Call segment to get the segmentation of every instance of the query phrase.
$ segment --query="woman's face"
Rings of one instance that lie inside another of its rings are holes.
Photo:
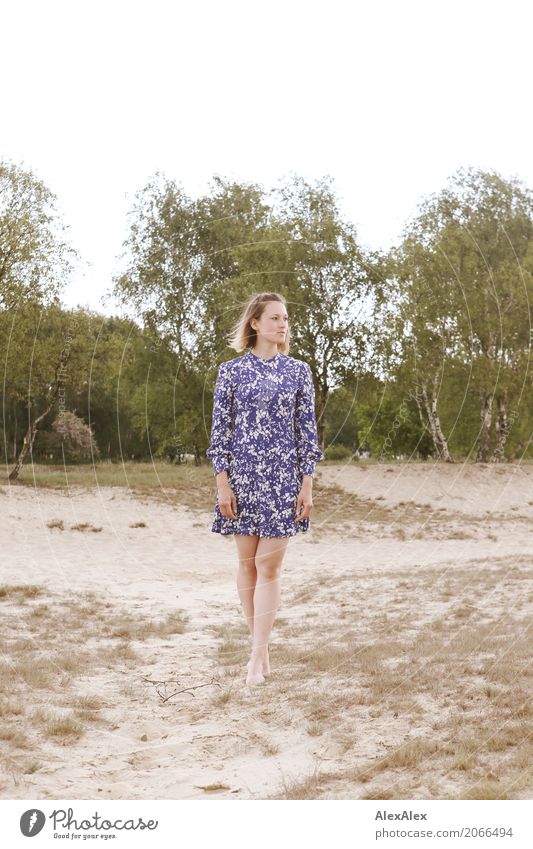
[[[252,319],[251,324],[257,333],[258,341],[262,338],[265,341],[280,344],[284,342],[286,338],[288,326],[288,315],[284,305],[280,302],[274,301],[266,302],[262,315],[260,319]]]

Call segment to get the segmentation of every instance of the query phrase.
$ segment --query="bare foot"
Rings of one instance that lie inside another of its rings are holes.
[[[263,675],[266,676],[270,675],[271,671],[270,667],[268,649],[266,651],[266,656],[262,658],[260,670]],[[247,665],[250,669],[251,660],[249,660]]]
[[[258,666],[253,667],[250,660],[247,665],[248,675],[247,673],[246,684],[248,686],[253,686],[262,683],[264,683],[265,679],[261,671],[261,666],[257,667]]]

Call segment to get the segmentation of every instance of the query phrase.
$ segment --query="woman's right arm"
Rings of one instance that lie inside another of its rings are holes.
[[[212,460],[214,473],[218,485],[219,479],[223,481],[224,475],[217,476],[222,472],[226,472],[225,478],[227,483],[227,472],[230,467],[230,455],[232,446],[233,426],[233,389],[229,369],[229,362],[224,362],[220,364],[214,391],[214,398],[210,444],[205,455]]]
[[[230,519],[237,519],[237,507],[236,498],[231,488],[228,475],[232,445],[234,421],[234,392],[229,371],[229,362],[224,362],[219,367],[214,393],[214,400],[210,444],[205,454],[212,460],[217,487],[219,507],[223,516]]]

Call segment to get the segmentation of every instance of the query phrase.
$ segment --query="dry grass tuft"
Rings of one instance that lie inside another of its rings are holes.
[[[299,777],[288,780],[283,774],[280,787],[275,794],[265,797],[271,800],[282,800],[280,799],[293,800],[314,799],[319,798],[323,778],[316,766],[314,770],[310,775],[303,778]]]
[[[112,625],[104,630],[105,636],[130,640],[144,641],[149,638],[162,638],[174,634],[184,633],[189,618],[181,611],[173,611],[166,614],[163,619],[157,619],[140,620],[137,615],[124,614],[118,617]]]
[[[66,745],[70,744],[81,737],[85,731],[83,725],[79,722],[69,713],[60,712],[51,710],[49,705],[33,709],[31,716],[32,725],[38,732],[40,737],[61,745]]]
[[[2,584],[0,587],[0,599],[12,598],[20,603],[23,599],[32,598],[42,594],[44,590],[36,585],[26,584],[20,584],[12,585]]]
[[[44,757],[39,756],[44,740],[62,746],[75,746],[85,733],[96,724],[113,728],[106,711],[120,698],[120,674],[126,667],[153,662],[154,658],[140,655],[135,646],[150,637],[167,640],[184,633],[188,617],[182,611],[172,610],[150,618],[136,611],[135,618],[110,602],[102,603],[97,593],[81,592],[74,597],[64,594],[48,592],[44,601],[45,589],[34,585],[4,584],[0,587],[1,618],[0,623],[0,716],[2,723],[0,738],[0,766],[18,782],[22,776],[40,771]],[[117,687],[112,689],[107,700],[86,692],[83,679],[94,679],[111,669],[117,675]],[[134,698],[141,688],[138,682],[129,697]],[[25,752],[32,747],[34,757],[29,761]]]

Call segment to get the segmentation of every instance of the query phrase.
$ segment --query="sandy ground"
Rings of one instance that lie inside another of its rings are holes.
[[[431,733],[432,723],[442,717],[442,705],[420,699],[422,713],[395,716],[364,700],[353,706],[354,745],[344,749],[335,735],[336,713],[322,721],[322,733],[309,733],[305,700],[318,690],[323,673],[316,668],[297,682],[299,700],[295,700],[290,674],[276,679],[276,665],[293,633],[309,653],[322,649],[339,624],[343,607],[342,629],[372,635],[371,622],[382,622],[400,580],[423,574],[430,581],[451,580],[460,569],[462,598],[475,588],[480,570],[520,569],[520,583],[501,580],[497,590],[476,595],[478,612],[520,613],[520,622],[531,623],[533,542],[533,467],[431,465],[323,466],[317,470],[312,531],[291,539],[283,565],[280,617],[289,631],[274,626],[271,647],[272,677],[251,694],[243,690],[246,654],[235,643],[235,665],[231,665],[232,642],[227,643],[221,664],[221,631],[243,635],[244,622],[235,586],[236,554],[234,540],[210,533],[211,504],[203,514],[173,504],[136,498],[123,489],[72,490],[68,493],[22,486],[0,487],[0,584],[36,584],[43,592],[23,606],[47,603],[64,648],[70,645],[71,622],[80,599],[91,598],[117,616],[125,611],[148,621],[179,609],[189,616],[184,632],[131,641],[137,658],[79,671],[52,691],[28,688],[7,695],[24,701],[24,713],[14,717],[30,742],[20,750],[9,740],[2,740],[1,798],[142,798],[146,799],[263,798],[325,766],[329,769],[369,764],[407,739]],[[83,735],[73,741],[54,739],[30,724],[32,707],[62,708],[72,693],[98,697],[103,705],[99,723],[85,722]],[[445,770],[436,786],[422,770],[414,798],[441,797],[460,789],[456,777]],[[416,596],[405,600],[420,628],[436,614],[437,601]],[[361,799],[363,785],[344,779],[325,796]],[[9,597],[0,609],[12,626],[21,609]],[[353,518],[349,507],[354,497],[368,508],[365,516]],[[518,786],[511,798],[533,798],[533,778],[528,786]],[[473,777],[496,771],[489,754]],[[36,772],[24,772],[21,765],[30,756],[38,761]],[[312,605],[305,602],[305,590],[312,583],[318,592]],[[72,529],[77,522],[102,528],[96,533]],[[164,702],[161,695],[196,686]],[[52,520],[63,520],[64,530],[47,526]],[[331,486],[337,494],[334,505],[327,507]],[[35,644],[40,639],[37,631],[24,634]],[[391,510],[374,521],[372,511]],[[319,592],[321,583],[339,593]],[[483,705],[479,703],[477,718],[483,721]],[[82,651],[83,639],[72,648]],[[5,638],[1,652],[9,653]]]

